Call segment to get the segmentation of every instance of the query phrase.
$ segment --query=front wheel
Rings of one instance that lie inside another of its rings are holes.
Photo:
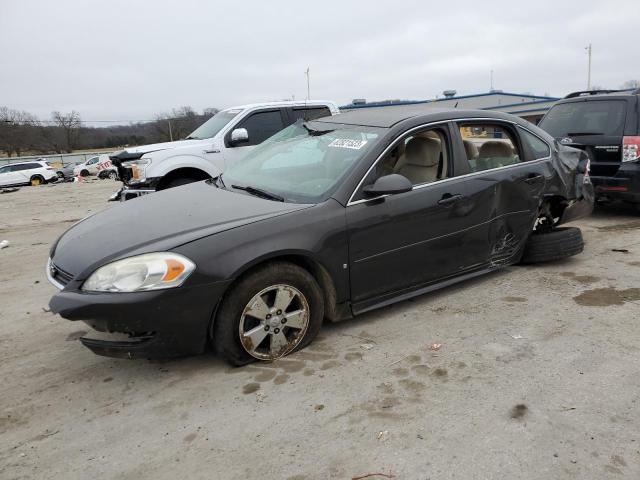
[[[584,243],[581,231],[578,227],[561,227],[538,233],[534,232],[527,241],[521,262],[527,264],[539,263],[558,260],[579,254],[584,250]]]
[[[240,366],[256,360],[273,361],[307,345],[315,338],[321,326],[324,314],[323,298],[319,285],[310,273],[296,265],[284,262],[279,262],[264,266],[242,278],[232,289],[223,301],[214,322],[212,333],[212,342],[217,352],[231,365]]]
[[[108,176],[108,178],[115,181],[118,180],[118,173],[115,171],[110,171],[107,176]]]

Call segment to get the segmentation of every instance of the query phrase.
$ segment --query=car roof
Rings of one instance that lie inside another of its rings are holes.
[[[616,90],[584,91],[572,92],[556,103],[566,103],[583,101],[600,100],[607,99],[605,100],[618,99],[630,99],[640,95],[640,89],[628,89],[624,90]]]
[[[483,110],[472,110],[449,108],[437,108],[414,105],[406,106],[390,106],[354,109],[331,117],[324,117],[315,121],[326,123],[330,123],[388,128],[406,120],[413,119],[429,122],[452,120],[467,118],[487,118],[512,121],[518,118],[511,115],[499,112]]]
[[[42,160],[31,160],[29,161],[17,162],[13,162],[9,164],[3,165],[0,166],[13,165],[20,165],[36,163],[40,164],[46,161]]]
[[[331,101],[317,100],[310,100],[308,101],[280,101],[264,102],[241,105],[224,108],[223,111],[229,110],[240,109],[245,110],[245,109],[269,107],[288,107],[286,106],[294,107],[301,106],[299,107],[310,106],[327,106],[332,107],[337,109],[335,103]]]

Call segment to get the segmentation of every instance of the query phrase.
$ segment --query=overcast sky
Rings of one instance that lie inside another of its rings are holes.
[[[587,87],[587,57],[584,46],[593,43],[593,84],[617,89],[625,80],[640,77],[637,52],[640,11],[638,0],[501,2],[455,1],[449,2],[405,1],[279,1],[103,0],[0,0],[0,104],[48,118],[52,110],[78,110],[84,120],[141,120],[186,104],[198,110],[259,101],[306,97],[305,68],[311,67],[311,97],[347,103],[354,98],[379,99],[431,99],[446,89],[456,89],[460,95],[484,92],[490,89],[490,71],[494,69],[494,88],[506,91],[562,96],[570,91]]]

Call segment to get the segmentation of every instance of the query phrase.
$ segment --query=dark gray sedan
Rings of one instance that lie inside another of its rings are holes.
[[[594,193],[588,175],[588,157],[581,151],[561,146],[542,130],[514,116],[486,111],[435,110],[388,107],[355,111],[289,127],[267,140],[218,178],[165,191],[109,208],[74,225],[53,245],[47,270],[50,281],[61,290],[50,301],[51,310],[70,320],[82,320],[98,331],[126,333],[126,339],[82,338],[82,343],[98,354],[130,358],[202,353],[209,344],[233,365],[275,359],[311,343],[324,321],[336,321],[520,262],[541,262],[575,255],[583,250],[580,229],[558,227],[564,222],[591,213]]]

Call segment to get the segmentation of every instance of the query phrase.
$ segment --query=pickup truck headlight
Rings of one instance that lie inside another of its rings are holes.
[[[122,165],[123,167],[130,168],[132,172],[132,180],[137,181],[144,181],[146,178],[146,168],[151,162],[151,158],[141,158],[141,159],[123,162]]]
[[[113,262],[97,269],[85,282],[82,286],[82,291],[93,292],[133,292],[166,289],[179,287],[195,269],[195,264],[185,257],[174,253],[160,252],[136,256]]]

